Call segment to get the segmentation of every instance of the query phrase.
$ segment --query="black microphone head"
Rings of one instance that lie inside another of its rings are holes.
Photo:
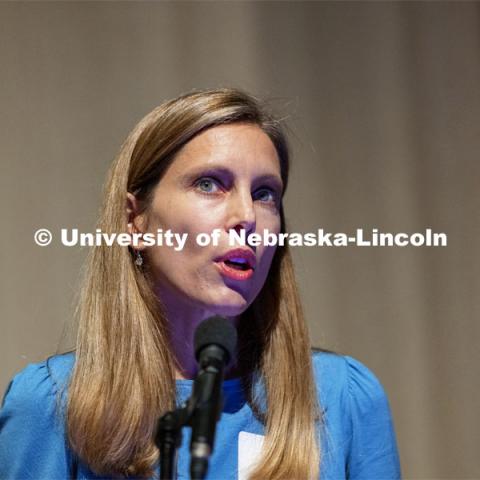
[[[223,348],[228,354],[228,361],[233,358],[237,342],[237,332],[235,327],[227,320],[220,316],[213,316],[202,322],[197,328],[194,335],[194,344],[195,356],[198,361],[203,348],[213,344]]]

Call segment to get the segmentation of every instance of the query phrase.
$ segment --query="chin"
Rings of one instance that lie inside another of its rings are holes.
[[[250,303],[244,302],[231,303],[229,304],[212,305],[211,309],[218,315],[223,316],[232,317],[237,316],[243,313],[248,307]]]
[[[247,300],[244,296],[237,292],[230,292],[225,298],[219,299],[208,306],[209,311],[210,310],[215,314],[222,316],[232,317],[237,316],[241,314],[250,306],[251,302]]]

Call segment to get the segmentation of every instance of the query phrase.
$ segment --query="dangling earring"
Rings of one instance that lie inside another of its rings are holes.
[[[139,267],[141,267],[143,264],[143,258],[140,252],[140,251],[137,250],[136,253],[135,264]]]

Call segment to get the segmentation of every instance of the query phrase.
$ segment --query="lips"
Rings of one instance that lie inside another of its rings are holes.
[[[223,275],[236,280],[247,280],[253,275],[256,265],[256,258],[254,254],[251,250],[243,249],[235,249],[228,252],[217,260],[216,261],[222,275]]]

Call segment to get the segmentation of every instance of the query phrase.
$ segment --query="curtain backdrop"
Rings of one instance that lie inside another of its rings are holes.
[[[394,416],[405,478],[480,478],[479,283],[480,77],[480,4],[465,2],[335,3],[321,2],[130,2],[0,3],[1,106],[0,131],[2,229],[1,286],[0,386],[3,392],[11,376],[26,365],[72,345],[75,328],[70,321],[85,249],[62,247],[58,239],[46,248],[35,245],[32,234],[39,228],[77,228],[85,232],[93,232],[106,170],[130,129],[142,116],[164,100],[195,88],[236,86],[271,100],[278,114],[288,117],[293,151],[293,172],[285,205],[290,231],[315,232],[319,227],[331,232],[354,233],[357,228],[390,232],[424,232],[426,228],[448,234],[448,246],[442,247],[306,247],[294,249],[297,271],[314,343],[356,357],[376,373],[387,391]]]

